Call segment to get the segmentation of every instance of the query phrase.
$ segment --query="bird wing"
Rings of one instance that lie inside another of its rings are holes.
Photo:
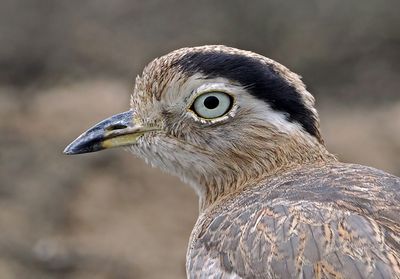
[[[189,255],[188,272],[191,278],[383,278],[400,278],[400,179],[377,170],[361,166],[340,164],[336,166],[304,170],[286,176],[244,193],[241,197],[225,204],[212,216],[199,221],[200,230],[193,237]]]

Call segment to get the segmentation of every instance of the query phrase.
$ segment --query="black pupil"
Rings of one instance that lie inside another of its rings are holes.
[[[215,109],[219,104],[219,99],[217,97],[213,96],[209,96],[204,100],[204,104],[206,108],[211,109]]]

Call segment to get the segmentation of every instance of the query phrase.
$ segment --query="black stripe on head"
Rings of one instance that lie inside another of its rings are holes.
[[[237,82],[246,88],[251,95],[268,103],[272,109],[285,113],[290,121],[300,123],[305,130],[310,134],[314,136],[320,141],[322,141],[317,126],[317,121],[312,111],[306,107],[300,95],[293,86],[292,86],[269,65],[262,62],[255,58],[243,55],[217,51],[200,51],[196,52],[190,52],[177,61],[176,64],[184,73],[191,75],[199,72],[210,78],[222,77]]]

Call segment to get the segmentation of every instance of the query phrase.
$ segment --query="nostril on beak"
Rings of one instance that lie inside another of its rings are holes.
[[[112,131],[124,129],[128,128],[128,126],[121,124],[115,124],[113,125],[112,125],[106,128],[106,132],[107,131],[111,132]]]

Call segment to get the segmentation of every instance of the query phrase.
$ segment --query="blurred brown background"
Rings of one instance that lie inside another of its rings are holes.
[[[84,130],[99,120],[128,108],[129,95],[133,87],[133,79],[150,60],[180,47],[208,44],[222,44],[255,51],[279,61],[304,77],[309,89],[317,98],[323,130],[328,147],[343,160],[371,165],[400,176],[400,16],[400,1],[349,0],[345,1],[186,1],[91,0],[73,1],[33,0],[1,0],[0,9],[0,278],[185,278],[184,266],[187,241],[197,215],[197,200],[194,193],[177,179],[152,168],[120,149],[69,158],[61,154],[64,147]]]

